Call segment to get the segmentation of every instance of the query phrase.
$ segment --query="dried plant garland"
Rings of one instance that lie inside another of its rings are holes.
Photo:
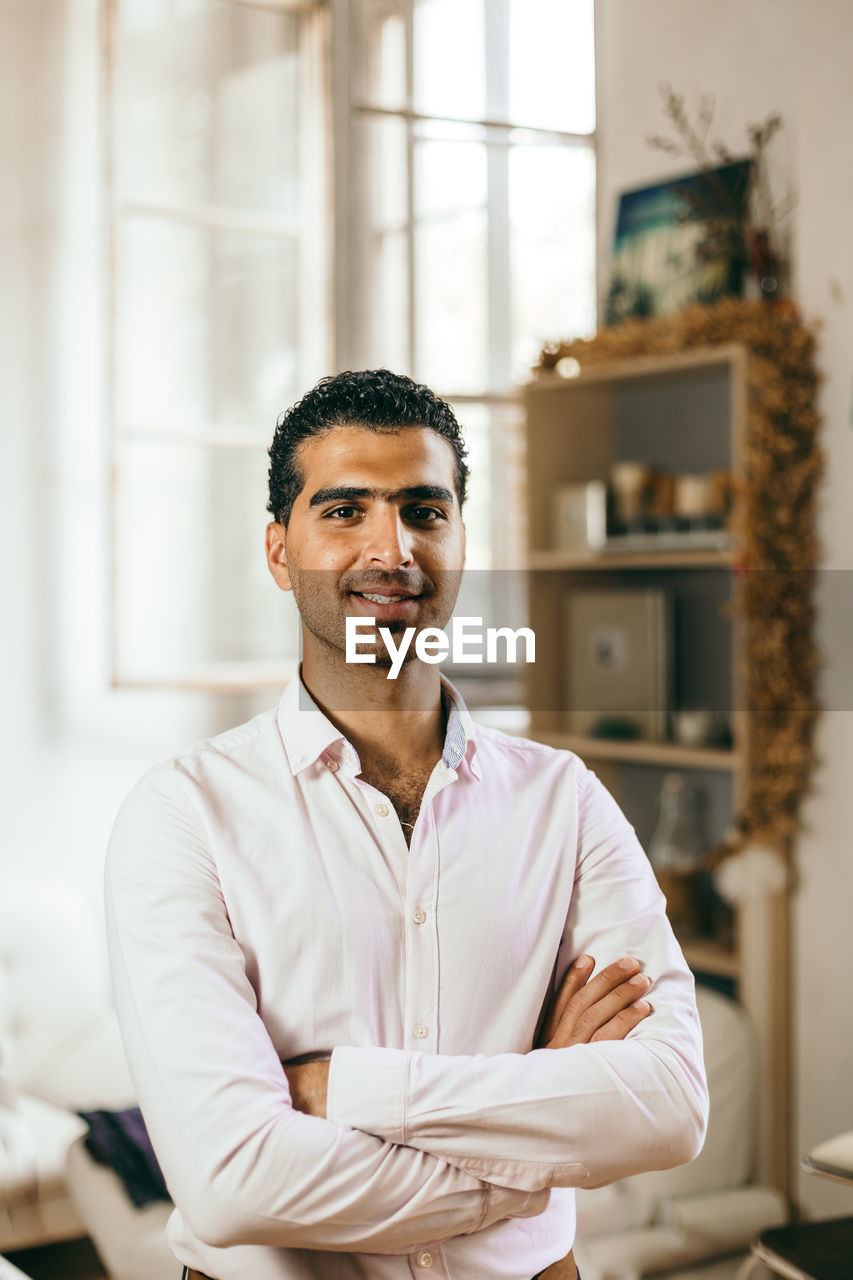
[[[745,476],[736,504],[735,528],[739,548],[733,609],[746,621],[745,699],[748,711],[750,764],[746,791],[729,833],[707,858],[711,866],[748,843],[759,843],[786,853],[797,827],[800,806],[816,763],[814,743],[819,659],[814,638],[814,576],[819,550],[815,530],[816,491],[825,461],[817,440],[819,425],[814,337],[790,301],[771,306],[764,302],[726,298],[711,306],[693,306],[672,316],[630,320],[599,332],[594,338],[545,344],[537,368],[548,371],[566,356],[577,360],[582,369],[628,358],[669,355],[722,343],[741,343],[747,352],[748,404],[745,449]]]

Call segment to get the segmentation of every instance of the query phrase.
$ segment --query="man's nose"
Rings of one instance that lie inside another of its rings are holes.
[[[364,559],[367,565],[391,570],[411,565],[413,561],[411,539],[411,533],[395,508],[389,506],[376,511],[366,525],[367,538],[363,550]]]

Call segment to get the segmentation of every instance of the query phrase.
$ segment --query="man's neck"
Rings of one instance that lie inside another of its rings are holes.
[[[340,663],[313,660],[306,652],[301,671],[303,684],[319,707],[354,746],[364,764],[370,761],[396,761],[400,767],[430,767],[440,759],[444,743],[445,723],[438,667],[414,660],[405,664],[394,681],[388,678],[388,670],[374,665],[345,666],[342,671]]]

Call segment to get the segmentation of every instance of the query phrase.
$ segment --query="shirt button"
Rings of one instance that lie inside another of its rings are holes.
[[[377,815],[381,817],[387,817],[390,812],[389,806],[383,803],[375,804],[374,810]]]
[[[329,760],[326,762],[328,771],[333,773],[337,772],[339,768],[337,761],[333,760]]]
[[[426,920],[426,912],[421,907],[417,907],[413,913],[413,919],[416,924],[419,925],[423,924]]]
[[[418,1267],[429,1268],[433,1265],[433,1256],[430,1252],[425,1250],[418,1254],[416,1260]]]
[[[425,1039],[428,1035],[428,1029],[423,1023],[417,1022],[413,1028],[413,1034],[418,1039]]]

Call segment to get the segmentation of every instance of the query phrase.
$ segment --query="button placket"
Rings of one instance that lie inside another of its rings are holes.
[[[412,841],[407,868],[406,895],[406,931],[405,1010],[408,1047],[430,1055],[438,1052],[438,1013],[437,1004],[438,944],[434,906],[436,900],[437,836],[431,802],[425,800],[418,822],[418,839]]]

